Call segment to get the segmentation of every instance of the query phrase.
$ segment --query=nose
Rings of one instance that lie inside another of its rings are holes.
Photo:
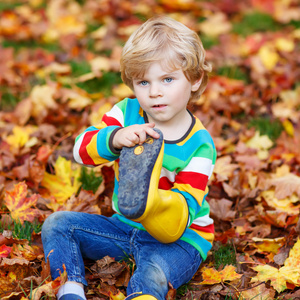
[[[155,84],[151,84],[150,87],[149,92],[149,96],[154,98],[157,97],[161,96],[163,95],[162,90],[159,84],[153,83]]]

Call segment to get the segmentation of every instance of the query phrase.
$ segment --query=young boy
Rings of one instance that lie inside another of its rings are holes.
[[[113,208],[117,213],[111,217],[74,212],[55,212],[44,223],[42,236],[46,258],[50,250],[54,250],[49,257],[52,277],[57,278],[64,263],[68,274],[68,282],[59,290],[58,299],[86,299],[82,286],[87,284],[85,278],[83,258],[98,260],[108,255],[118,260],[130,256],[134,257],[137,267],[127,287],[127,299],[138,298],[140,300],[165,299],[170,284],[176,289],[191,279],[210,250],[214,235],[213,221],[209,216],[209,206],[205,199],[208,192],[207,183],[212,172],[216,156],[215,148],[211,137],[201,123],[186,107],[190,100],[198,99],[205,88],[210,67],[205,60],[205,52],[197,34],[180,23],[167,17],[155,17],[146,22],[134,32],[125,45],[121,60],[121,73],[123,81],[134,91],[136,99],[127,98],[117,104],[106,114],[98,126],[92,126],[85,130],[76,140],[74,151],[75,160],[81,164],[95,166],[111,161],[115,161],[115,185],[113,197]]]

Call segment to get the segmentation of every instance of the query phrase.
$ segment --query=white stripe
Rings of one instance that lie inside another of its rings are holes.
[[[160,178],[165,177],[167,177],[168,178],[170,182],[174,183],[175,181],[175,177],[176,175],[174,171],[173,172],[169,171],[163,167],[162,167],[161,171]]]
[[[212,173],[213,168],[212,167],[212,162],[210,159],[201,157],[193,157],[189,163],[182,171],[183,172],[192,172],[204,174],[208,176],[210,176]]]
[[[193,224],[203,227],[213,224],[213,219],[210,218],[209,215],[205,215],[207,216],[200,217],[194,220],[192,224]]]
[[[81,146],[83,139],[85,135],[85,134],[86,133],[82,134],[75,144],[73,148],[73,155],[76,162],[80,164],[83,164],[83,162],[79,154],[79,150]]]
[[[124,128],[124,117],[123,113],[119,107],[115,105],[114,105],[112,109],[108,112],[105,114],[109,117],[112,117],[117,120],[118,120],[118,121]]]

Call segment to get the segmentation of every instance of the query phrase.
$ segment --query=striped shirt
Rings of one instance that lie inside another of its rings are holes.
[[[212,173],[216,157],[216,150],[214,144],[210,135],[199,120],[190,113],[192,119],[192,123],[189,129],[181,139],[176,141],[165,141],[164,153],[162,169],[160,176],[159,189],[170,190],[182,194],[186,200],[189,208],[189,222],[188,227],[180,239],[185,241],[194,246],[200,253],[203,259],[207,258],[207,253],[211,248],[214,237],[214,228],[213,221],[209,216],[209,206],[206,200],[208,192],[207,183]],[[118,103],[108,112],[103,116],[102,121],[99,125],[89,127],[80,135],[76,139],[73,152],[75,160],[81,164],[92,166],[96,166],[108,162],[115,161],[115,176],[113,198],[113,208],[116,212],[114,217],[132,226],[141,230],[145,230],[141,224],[128,219],[123,216],[118,209],[118,170],[119,156],[120,152],[113,148],[112,144],[112,140],[115,133],[120,127],[124,127],[136,124],[144,124],[148,122],[147,116],[140,106],[137,99],[131,99],[127,98]]]

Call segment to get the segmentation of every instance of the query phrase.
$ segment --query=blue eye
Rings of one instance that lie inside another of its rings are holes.
[[[148,82],[144,80],[145,81],[141,81],[139,84],[142,86],[146,86],[148,83]]]
[[[167,83],[169,83],[173,81],[173,78],[166,78],[163,80]]]

